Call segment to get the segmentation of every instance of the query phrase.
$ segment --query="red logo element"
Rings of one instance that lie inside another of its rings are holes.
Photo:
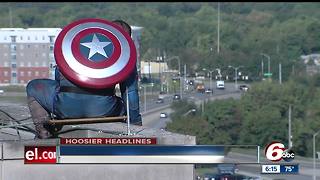
[[[55,42],[54,53],[56,62],[60,70],[65,77],[76,84],[83,87],[99,89],[111,87],[127,78],[135,68],[137,55],[135,46],[133,41],[129,35],[123,29],[109,21],[101,19],[83,19],[74,22],[66,26],[59,34]]]
[[[56,147],[54,146],[25,146],[24,157],[24,163],[27,164],[56,164]]]
[[[285,148],[284,144],[283,144],[279,142],[275,141],[267,145],[267,146],[265,150],[265,155],[267,159],[272,161],[277,162],[283,159],[284,160],[288,162],[292,161],[293,160],[295,155],[293,151],[286,148]]]

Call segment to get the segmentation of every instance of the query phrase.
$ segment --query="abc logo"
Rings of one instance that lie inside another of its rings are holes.
[[[266,147],[265,151],[265,155],[267,159],[275,162],[280,161],[282,158],[285,161],[289,162],[293,160],[295,155],[294,156],[294,152],[291,150],[286,149],[284,145],[282,143],[278,142],[272,142]]]
[[[291,150],[287,150],[283,152],[282,159],[286,161],[287,162],[289,162],[293,160],[295,155],[294,156],[294,152]]]

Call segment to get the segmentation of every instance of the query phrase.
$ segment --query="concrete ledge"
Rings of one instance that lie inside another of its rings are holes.
[[[170,132],[162,130],[154,129],[138,126],[132,126],[131,131],[135,134],[130,136],[110,134],[97,131],[87,130],[77,130],[60,135],[60,137],[76,138],[91,137],[153,137],[157,138],[157,143],[163,145],[196,145],[196,140],[195,136],[184,135]],[[1,159],[22,159],[24,156],[23,152],[24,150],[24,146],[45,146],[43,145],[51,146],[55,146],[59,144],[59,139],[54,139],[36,140],[32,140],[12,141],[7,141],[1,142]],[[71,130],[81,128],[85,128],[101,130],[108,129],[114,131],[114,132],[125,133],[127,126],[123,123],[110,123],[108,124],[98,124],[84,125],[80,125],[76,127],[65,127],[61,130]]]
[[[14,160],[10,161],[4,161],[0,162],[2,174],[0,176],[2,180],[22,180],[20,179],[29,180],[43,180],[41,179],[50,180],[99,180],[103,179],[110,180],[175,180],[193,180],[193,165],[151,165],[153,164],[145,165],[77,165],[24,165],[22,160]]]
[[[25,165],[23,160],[24,154],[24,146],[41,145],[58,145],[58,139],[50,139],[48,140],[37,140],[5,142],[1,142],[1,149],[0,174],[1,180],[32,180],[43,179],[44,176],[46,180],[66,179],[70,180],[95,180],[108,179],[115,180],[115,179],[132,180],[194,180],[194,165],[170,165],[140,164],[129,165],[107,164],[96,165],[92,164],[87,165],[83,164],[43,165]],[[158,144],[187,145],[195,145],[195,137],[172,133],[154,129],[147,129],[143,127],[136,127],[136,131],[138,129],[142,130],[138,134],[129,137],[157,137]],[[107,135],[104,133],[95,132],[84,130],[85,131],[68,133],[64,134],[64,137],[122,137],[124,136]],[[109,128],[122,130],[124,128],[124,124],[108,124]]]
[[[45,145],[54,146],[58,144],[59,139],[34,140],[34,135],[31,133],[20,131],[20,140],[15,129],[0,129],[0,180],[36,180],[40,179],[53,180],[96,180],[106,179],[115,180],[163,180],[194,180],[194,165],[189,165],[141,164],[79,164],[43,165],[39,164],[35,165],[30,165],[24,164],[24,146],[34,146]],[[97,124],[70,126],[64,126],[62,130],[67,132],[59,135],[62,137],[123,137],[127,130],[127,125],[124,123],[104,123]],[[195,136],[191,136],[173,133],[162,130],[149,128],[141,126],[131,126],[131,137],[156,137],[158,144],[167,145],[196,145],[196,140]],[[23,106],[11,106],[2,106],[1,109],[5,109],[12,112],[17,120],[30,116],[27,108]]]

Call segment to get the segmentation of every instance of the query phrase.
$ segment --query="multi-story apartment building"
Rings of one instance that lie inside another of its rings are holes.
[[[49,78],[52,70],[55,63],[53,52],[54,43],[57,36],[61,30],[60,28],[30,28],[26,29],[18,28],[0,28],[0,84],[25,84],[29,81],[33,79],[40,78]]]
[[[29,28],[25,29],[21,28],[0,28],[0,84],[27,84],[31,79],[48,78],[54,79],[54,65],[56,64],[53,53],[54,45],[56,38],[62,29],[60,28]],[[138,59],[137,63],[138,71],[140,68],[140,47],[141,27],[132,26],[132,37],[136,46]]]

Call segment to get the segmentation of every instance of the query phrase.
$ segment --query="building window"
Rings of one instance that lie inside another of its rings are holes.
[[[24,45],[20,45],[20,48],[21,50],[24,49]]]
[[[24,62],[21,62],[20,65],[20,67],[24,67]]]
[[[31,67],[31,62],[28,62],[28,67]]]
[[[46,46],[46,45],[42,45],[42,46],[45,50]]]
[[[37,62],[35,62],[35,66],[38,67],[39,65],[39,63]]]
[[[20,53],[20,56],[24,56],[24,53]]]
[[[8,72],[6,71],[4,71],[4,76],[8,77],[6,76],[8,76]]]
[[[35,40],[38,40],[37,36],[35,36]]]
[[[20,40],[23,40],[23,36],[20,36]]]
[[[42,62],[42,66],[45,67],[46,67],[46,62]]]
[[[35,48],[38,48],[40,46],[37,44],[36,43]]]
[[[16,36],[11,36],[11,42],[16,43]]]
[[[9,55],[6,53],[4,53],[5,58],[7,56]]]
[[[20,73],[20,76],[24,76],[24,72],[22,70]]]
[[[49,60],[55,61],[54,56],[54,54],[53,53],[49,53]]]
[[[53,51],[54,47],[53,45],[50,45],[50,51]]]
[[[39,72],[37,71],[35,71],[35,76],[39,76]]]
[[[4,67],[8,67],[8,65],[9,67],[8,62],[4,62]]]
[[[28,36],[27,39],[30,40],[30,36]]]
[[[54,41],[54,36],[49,36],[50,40],[50,43],[53,43]]]
[[[13,72],[12,75],[12,77],[17,77],[17,76],[16,72]]]
[[[11,51],[14,51],[12,52],[16,51],[16,45],[15,44],[11,44],[10,48],[11,46]]]
[[[42,40],[45,40],[45,36],[42,36]]]
[[[32,71],[28,71],[28,76],[30,77],[32,73],[30,72]]]
[[[14,60],[16,60],[16,54],[11,54],[11,58]]]
[[[5,35],[4,40],[7,40],[7,37]]]
[[[12,68],[16,68],[16,64],[12,64]]]
[[[46,57],[46,53],[42,53],[42,56],[45,57]]]

